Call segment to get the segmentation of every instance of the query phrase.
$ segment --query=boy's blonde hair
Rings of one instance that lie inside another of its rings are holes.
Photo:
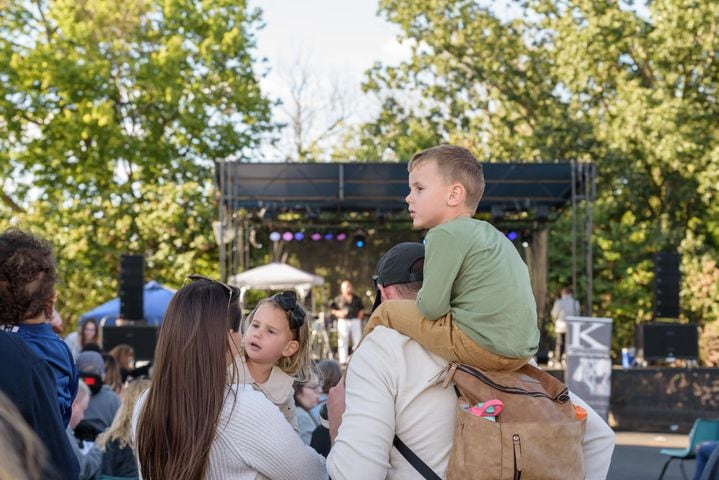
[[[482,166],[469,150],[463,147],[448,145],[440,145],[416,153],[408,163],[408,172],[430,161],[434,161],[438,169],[447,181],[460,183],[466,189],[466,206],[471,207],[474,214],[484,193],[485,183]]]
[[[104,435],[104,440],[100,448],[105,451],[107,444],[116,439],[120,448],[127,446],[134,448],[132,441],[131,422],[135,405],[139,396],[150,387],[151,383],[150,379],[135,379],[130,381],[122,393],[122,403],[110,427]]]
[[[311,351],[311,337],[310,324],[312,317],[305,307],[297,300],[296,307],[300,309],[304,313],[305,317],[303,324],[297,328],[292,328],[291,318],[290,317],[291,313],[280,306],[275,295],[260,301],[246,319],[242,330],[244,335],[253,319],[259,307],[264,304],[268,304],[284,314],[287,319],[290,329],[293,334],[293,339],[297,341],[299,345],[298,350],[292,355],[288,357],[281,357],[276,364],[279,368],[299,382],[308,382],[312,374]]]

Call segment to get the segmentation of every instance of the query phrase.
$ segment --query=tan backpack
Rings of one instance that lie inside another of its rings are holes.
[[[463,364],[451,363],[446,370],[445,387],[454,381],[458,399],[453,445],[446,474],[446,479],[529,480],[578,480],[584,478],[583,452],[582,448],[585,418],[579,419],[564,384],[539,368],[527,364],[516,372],[500,371],[483,371]],[[472,414],[464,407],[493,399],[500,400],[505,406],[494,422]],[[438,479],[437,475],[395,436],[394,444],[410,463],[427,479]]]

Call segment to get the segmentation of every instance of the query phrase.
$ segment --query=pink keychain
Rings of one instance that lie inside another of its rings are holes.
[[[479,403],[475,406],[468,408],[467,410],[474,415],[485,417],[495,417],[499,415],[502,411],[504,406],[502,401],[496,399],[492,399],[482,403]]]

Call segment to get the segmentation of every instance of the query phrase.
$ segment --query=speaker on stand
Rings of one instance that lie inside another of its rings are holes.
[[[119,289],[120,305],[120,309],[119,318],[130,321],[142,321],[144,318],[144,255],[122,255],[120,267],[120,285]]]
[[[655,275],[654,290],[654,319],[659,318],[678,319],[680,310],[679,299],[679,293],[681,277],[680,268],[680,258],[679,254],[671,252],[661,252],[654,255],[654,260],[655,266],[654,271]]]

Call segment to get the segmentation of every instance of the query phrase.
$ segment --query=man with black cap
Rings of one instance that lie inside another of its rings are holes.
[[[453,442],[456,399],[454,390],[437,383],[438,375],[447,365],[447,361],[432,353],[410,338],[386,327],[378,327],[366,336],[348,366],[345,393],[341,384],[330,392],[328,403],[330,431],[334,444],[327,460],[328,474],[335,480],[356,478],[360,471],[362,478],[419,478],[419,474],[393,445],[395,435],[434,472],[441,477],[445,474]],[[379,260],[374,278],[377,289],[374,309],[384,300],[414,298],[422,284],[424,245],[406,242],[396,245]],[[602,419],[583,401],[570,393],[573,402],[585,408],[588,412],[583,448],[586,479],[606,478],[614,446],[614,434]]]

